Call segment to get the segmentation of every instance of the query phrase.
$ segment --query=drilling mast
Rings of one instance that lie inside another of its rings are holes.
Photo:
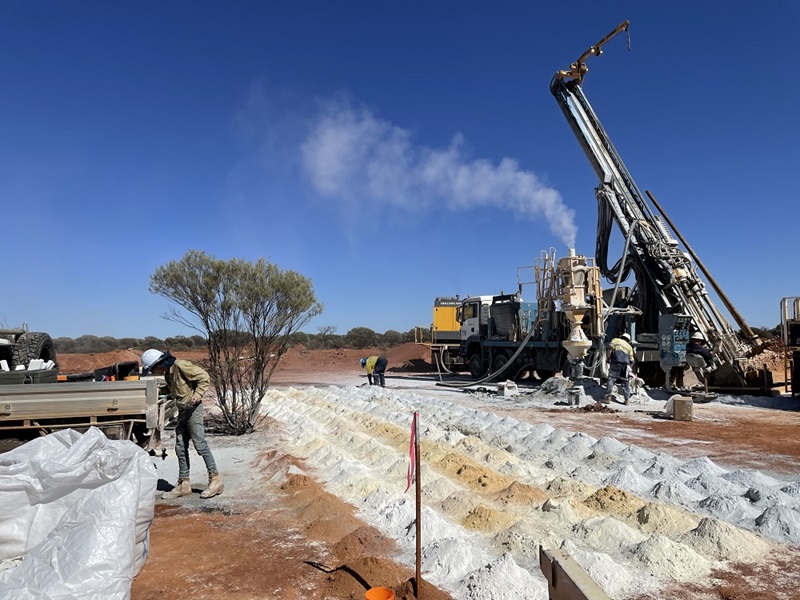
[[[565,70],[558,71],[551,81],[550,88],[599,180],[595,193],[598,204],[598,229],[595,258],[602,275],[612,282],[625,281],[632,271],[636,282],[630,297],[621,299],[618,306],[633,306],[642,312],[634,321],[644,375],[651,383],[659,384],[672,367],[683,364],[686,342],[692,332],[699,331],[713,348],[716,360],[710,380],[712,384],[725,387],[738,387],[746,385],[744,360],[759,347],[759,340],[710,276],[704,271],[731,314],[738,322],[745,340],[740,339],[723,314],[712,301],[698,272],[696,254],[681,249],[672,232],[683,239],[657,204],[667,223],[651,209],[623,162],[583,92],[582,83],[588,71],[586,59],[603,54],[602,47],[619,33],[628,31],[630,21],[624,21],[596,44],[592,46]],[[613,267],[608,265],[608,246],[613,220],[626,240],[626,252]]]

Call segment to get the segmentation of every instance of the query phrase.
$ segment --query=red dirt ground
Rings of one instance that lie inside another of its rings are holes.
[[[268,505],[242,513],[209,511],[157,501],[156,516],[151,527],[150,551],[147,562],[132,584],[132,600],[195,598],[201,600],[222,598],[247,600],[264,599],[341,599],[364,600],[366,589],[377,585],[391,587],[397,600],[411,600],[417,597],[414,571],[393,561],[394,543],[353,516],[353,508],[323,491],[315,481],[303,478],[288,481],[277,493],[278,501],[271,499]],[[276,384],[325,382],[325,373],[364,373],[359,363],[361,357],[379,353],[378,349],[309,351],[303,348],[292,348],[283,358],[271,382]],[[140,358],[138,352],[116,351],[111,353],[82,355],[58,354],[60,373],[81,373]],[[407,344],[386,352],[392,371],[402,371],[426,366],[427,347]],[[426,600],[451,600],[451,596],[423,581],[421,595]],[[175,356],[203,363],[207,356],[206,352],[175,352]],[[307,506],[324,502],[325,511],[308,511]]]
[[[398,599],[414,599],[412,572],[392,561],[393,543],[353,517],[352,508],[329,496],[312,480],[288,481],[268,506],[240,514],[202,511],[159,502],[151,531],[151,551],[147,563],[133,582],[132,600],[186,598],[276,599],[315,598],[364,599],[364,590],[377,582],[392,587]],[[608,435],[655,450],[663,450],[680,456],[705,455],[718,462],[793,474],[800,459],[800,410],[744,409],[712,403],[695,406],[696,421],[688,423],[657,419],[648,414],[612,412],[552,411],[507,408],[504,412],[531,422],[543,421],[571,430],[580,430],[596,437]],[[309,350],[295,347],[284,356],[271,382],[276,385],[325,382],[334,373],[354,374],[362,372],[358,360],[378,350]],[[399,376],[430,370],[429,352],[423,345],[407,344],[387,351],[390,375]],[[138,358],[138,353],[121,351],[104,354],[86,355],[59,354],[59,364],[63,373],[83,372]],[[305,500],[325,498],[327,516],[349,524],[349,533],[332,527],[330,520],[314,519],[298,505],[298,489]],[[445,600],[450,596],[427,585],[423,590],[425,600]],[[203,362],[205,352],[175,352],[178,357]]]

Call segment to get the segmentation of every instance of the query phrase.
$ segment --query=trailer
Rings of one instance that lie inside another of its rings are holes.
[[[17,383],[0,385],[0,437],[25,440],[57,430],[69,428],[84,432],[90,427],[98,427],[111,439],[130,440],[152,454],[159,448],[163,430],[169,416],[168,404],[159,395],[159,381],[156,377],[132,380],[114,381],[88,381],[37,383]]]

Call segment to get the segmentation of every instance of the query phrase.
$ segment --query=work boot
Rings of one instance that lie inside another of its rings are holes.
[[[162,499],[174,499],[192,494],[192,489],[188,478],[186,479],[179,479],[177,484],[171,491],[163,493],[161,496]]]
[[[207,489],[200,494],[201,498],[205,499],[213,497],[222,493],[224,489],[224,486],[221,481],[220,477],[218,473],[209,474],[209,483]]]

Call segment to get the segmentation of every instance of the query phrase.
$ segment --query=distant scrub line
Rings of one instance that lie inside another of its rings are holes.
[[[207,347],[207,339],[201,335],[168,337],[163,339],[151,336],[143,338],[116,338],[108,336],[100,337],[92,335],[84,335],[77,338],[64,337],[54,338],[57,353],[74,354],[103,353],[119,350],[145,350],[151,348],[181,351],[202,350]],[[360,327],[353,328],[343,335],[335,334],[330,327],[324,327],[322,332],[317,334],[298,332],[291,336],[291,345],[302,345],[309,349],[328,349],[389,348],[405,343],[415,341],[414,328],[404,333],[392,330],[380,334],[368,328]]]

